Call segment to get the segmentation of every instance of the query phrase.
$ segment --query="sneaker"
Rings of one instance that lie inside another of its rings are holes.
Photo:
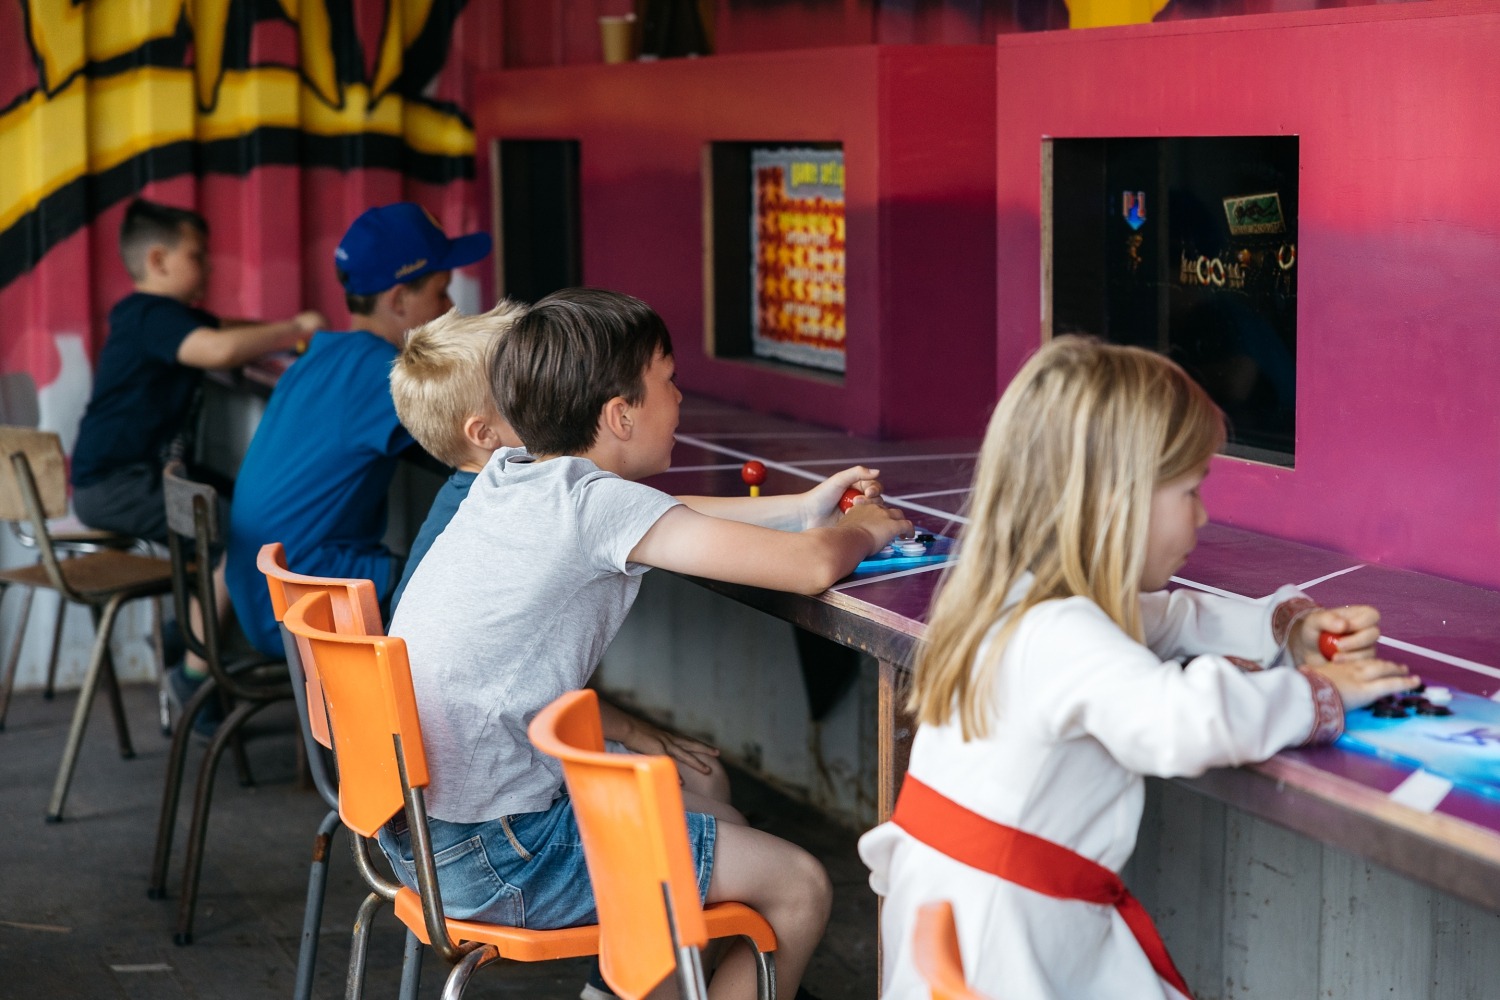
[[[176,704],[180,718],[188,702],[207,679],[207,675],[195,676],[187,673],[184,666],[179,663],[169,670],[167,676],[167,689],[169,696]],[[193,724],[193,736],[199,740],[210,741],[223,718],[222,706],[217,698],[212,698],[203,705]]]
[[[592,967],[587,980],[579,995],[580,1000],[618,1000],[617,994],[613,993],[603,979],[599,962],[597,956],[593,961]]]

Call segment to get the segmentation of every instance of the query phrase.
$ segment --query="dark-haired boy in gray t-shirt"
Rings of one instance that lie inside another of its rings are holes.
[[[607,291],[572,288],[547,297],[518,317],[491,357],[491,381],[497,404],[528,450],[503,449],[494,455],[409,582],[390,632],[406,640],[429,759],[428,809],[442,892],[451,914],[542,927],[572,926],[594,919],[593,903],[559,766],[529,744],[525,726],[551,699],[585,684],[637,595],[641,574],[653,566],[701,577],[808,594],[820,592],[912,525],[880,502],[876,469],[846,469],[802,494],[756,498],[673,497],[636,481],[668,469],[680,404],[670,338],[660,318],[640,300]],[[826,923],[832,890],[820,863],[797,846],[724,817],[699,813],[687,795],[689,832],[705,901],[739,900],[759,910],[776,931],[778,992],[793,996]],[[666,753],[690,767],[700,747],[602,706],[604,735],[637,752]],[[753,997],[756,971],[750,950],[737,943],[726,952],[713,976],[716,992]],[[404,835],[385,833],[381,842],[401,870],[411,857]],[[846,515],[838,513],[838,500],[851,485],[865,493]],[[485,876],[478,879],[472,857],[475,839],[484,847]]]

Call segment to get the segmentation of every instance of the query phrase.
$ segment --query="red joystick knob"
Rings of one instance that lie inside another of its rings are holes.
[[[1319,636],[1318,643],[1319,650],[1326,659],[1332,661],[1339,651],[1338,637],[1335,633],[1328,631],[1322,631]]]
[[[742,480],[749,486],[758,486],[764,483],[766,479],[766,467],[759,461],[752,460],[747,462],[742,466],[741,473]]]
[[[839,501],[838,505],[841,511],[846,512],[853,506],[855,501],[864,495],[863,491],[852,487],[845,490]]]

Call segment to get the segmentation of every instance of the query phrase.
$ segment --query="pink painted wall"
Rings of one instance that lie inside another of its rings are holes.
[[[487,75],[477,84],[475,118],[482,177],[490,139],[579,139],[583,281],[637,295],[659,310],[673,333],[680,385],[753,408],[875,436],[922,437],[973,433],[993,399],[994,258],[992,49],[988,46],[886,48],[869,46],[642,63],[507,71]],[[842,141],[846,168],[848,370],[843,385],[777,372],[750,362],[712,358],[704,348],[703,193],[700,162],[709,141]]]
[[[1500,14],[1491,3],[1430,3],[1000,38],[997,47],[998,304],[998,377],[1003,385],[1039,338],[1039,151],[1042,137],[1294,134],[1300,137],[1297,437],[1293,470],[1218,458],[1205,496],[1213,519],[1343,551],[1364,560],[1415,569],[1489,586],[1500,586],[1500,367],[1500,279],[1500,134],[1494,123],[1500,100]]]

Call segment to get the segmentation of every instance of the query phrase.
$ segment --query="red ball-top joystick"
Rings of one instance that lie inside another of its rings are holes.
[[[1319,636],[1318,643],[1319,650],[1327,660],[1333,660],[1339,651],[1338,637],[1335,633],[1328,631],[1322,631]]]
[[[753,497],[759,496],[759,488],[765,481],[767,475],[765,466],[760,461],[752,460],[747,462],[742,466],[741,473],[742,480],[749,486],[749,494]]]
[[[855,501],[864,495],[863,491],[852,487],[845,490],[838,503],[839,509],[845,513],[853,506]]]

